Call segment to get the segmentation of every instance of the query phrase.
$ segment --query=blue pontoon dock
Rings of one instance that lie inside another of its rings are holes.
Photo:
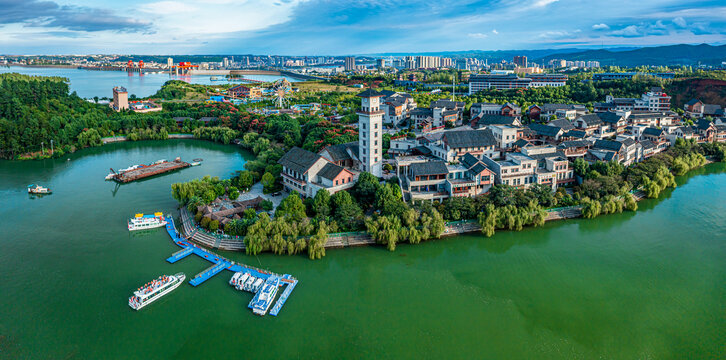
[[[268,278],[275,277],[280,277],[280,286],[285,288],[268,313],[276,317],[282,307],[299,281],[287,273],[283,275],[272,273],[268,271],[232,261],[211,252],[181,237],[174,225],[173,219],[170,215],[165,217],[167,222],[166,229],[175,244],[182,248],[166,260],[170,263],[174,263],[192,254],[194,254],[212,263],[210,267],[199,273],[190,280],[190,284],[196,287],[213,276],[225,270],[236,272],[249,272],[253,277],[261,278],[267,282]],[[253,299],[257,298],[256,294]]]

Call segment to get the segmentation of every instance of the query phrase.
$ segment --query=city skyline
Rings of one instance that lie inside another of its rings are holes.
[[[0,16],[0,46],[6,54],[80,54],[103,53],[177,54],[233,53],[335,55],[399,52],[430,52],[443,51],[621,47],[706,43],[717,45],[726,43],[726,7],[717,1],[700,1],[686,4],[676,1],[642,1],[635,3],[617,0],[606,3],[574,0],[486,1],[453,0],[444,4],[424,1],[411,1],[404,4],[382,0],[351,4],[347,2],[314,0],[249,1],[215,0],[169,0],[150,2],[132,0],[124,2],[81,0],[65,1],[21,0],[0,0],[0,6],[6,9]]]

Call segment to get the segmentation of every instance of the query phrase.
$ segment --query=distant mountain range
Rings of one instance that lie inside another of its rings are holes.
[[[644,65],[695,65],[699,64],[717,65],[726,60],[726,45],[714,46],[706,44],[694,45],[681,44],[668,46],[647,47],[623,51],[603,50],[590,50],[547,55],[537,59],[536,62],[546,62],[551,59],[580,60],[586,61],[590,60],[599,61],[601,65],[633,66]]]
[[[390,56],[423,55],[462,58],[473,58],[486,59],[492,62],[498,62],[504,60],[511,61],[515,55],[526,55],[530,61],[540,64],[545,63],[552,59],[579,60],[587,61],[591,60],[600,62],[601,66],[610,65],[625,66],[629,67],[643,65],[695,65],[699,64],[717,65],[726,60],[726,45],[713,46],[708,44],[692,45],[680,44],[676,45],[637,48],[626,47],[592,50],[574,48],[533,50],[511,50],[489,51],[476,50],[443,52],[417,53],[390,53],[372,54],[368,56]]]

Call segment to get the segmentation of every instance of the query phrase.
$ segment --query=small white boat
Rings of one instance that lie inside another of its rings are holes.
[[[50,194],[53,192],[48,188],[46,188],[39,185],[32,184],[28,186],[28,193],[33,194]]]
[[[193,162],[189,165],[192,166],[197,166],[201,165],[201,162]]]

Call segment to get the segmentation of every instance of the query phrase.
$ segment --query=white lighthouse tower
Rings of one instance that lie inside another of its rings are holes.
[[[369,89],[356,96],[361,97],[361,107],[357,112],[359,119],[359,157],[361,164],[361,170],[368,172],[377,177],[382,177],[382,134],[383,130],[382,125],[383,111],[380,110],[380,99],[383,95],[375,91]]]

